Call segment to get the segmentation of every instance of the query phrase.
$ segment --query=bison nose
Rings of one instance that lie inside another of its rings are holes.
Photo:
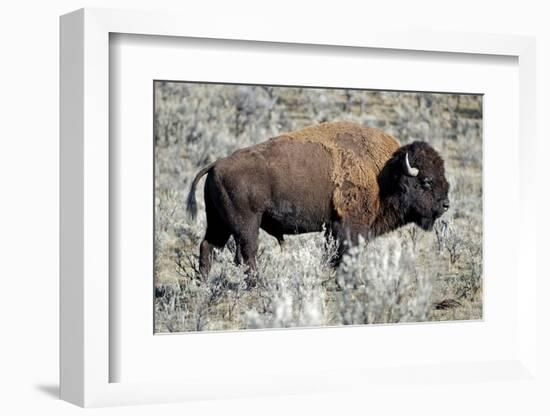
[[[449,206],[449,201],[448,199],[444,199],[442,203],[442,207],[444,211],[447,211],[448,210],[450,205]]]

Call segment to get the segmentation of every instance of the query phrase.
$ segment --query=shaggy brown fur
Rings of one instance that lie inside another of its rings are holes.
[[[378,176],[384,165],[394,152],[400,147],[396,139],[380,130],[346,122],[335,122],[316,125],[285,134],[281,137],[289,137],[294,140],[317,143],[321,144],[330,156],[332,164],[331,179],[334,186],[332,198],[332,203],[337,215],[341,220],[353,223],[369,225],[373,223],[380,210]]]
[[[436,218],[448,208],[448,184],[444,176],[443,160],[427,143],[417,142],[401,147],[397,140],[379,130],[351,123],[337,122],[317,125],[281,135],[254,146],[242,149],[202,169],[194,179],[188,199],[188,210],[193,217],[196,213],[195,190],[200,177],[208,173],[205,185],[205,200],[207,223],[206,234],[200,248],[200,269],[204,278],[208,275],[212,247],[224,247],[231,234],[235,239],[237,247],[236,261],[247,264],[251,271],[255,270],[255,258],[258,247],[258,234],[260,227],[283,243],[284,235],[325,230],[339,242],[338,262],[348,246],[357,242],[360,234],[368,240],[410,222],[414,222],[426,229],[431,229]],[[418,175],[412,175],[406,165],[406,157],[419,171]]]

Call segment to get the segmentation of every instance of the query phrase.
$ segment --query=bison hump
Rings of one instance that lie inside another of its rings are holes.
[[[335,122],[333,123],[324,123],[294,131],[283,135],[293,140],[305,141],[318,143],[324,147],[330,156],[332,162],[331,179],[334,185],[334,191],[332,197],[332,204],[338,216],[345,221],[367,224],[372,224],[380,207],[379,198],[378,175],[385,164],[399,147],[399,143],[396,139],[380,130],[348,122]]]

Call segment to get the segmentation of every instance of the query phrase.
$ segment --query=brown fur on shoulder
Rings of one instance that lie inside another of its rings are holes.
[[[380,130],[347,122],[332,122],[312,126],[281,135],[290,139],[318,143],[323,146],[330,156],[333,168],[331,174],[331,179],[335,186],[332,198],[333,206],[340,218],[350,223],[371,224],[379,213],[379,187],[377,178],[385,163],[400,146],[396,139]]]

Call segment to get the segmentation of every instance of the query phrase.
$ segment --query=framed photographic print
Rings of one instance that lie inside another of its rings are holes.
[[[534,42],[531,38],[482,35],[342,31],[328,39],[315,23],[309,33],[243,25],[243,32],[235,35],[227,25],[206,26],[190,18],[168,14],[86,9],[61,17],[61,397],[82,407],[277,394],[372,389],[399,379],[401,384],[458,381],[470,383],[533,380],[535,339],[535,287],[533,217],[525,214],[531,198],[528,168],[533,164]],[[509,237],[502,239],[503,223]]]

